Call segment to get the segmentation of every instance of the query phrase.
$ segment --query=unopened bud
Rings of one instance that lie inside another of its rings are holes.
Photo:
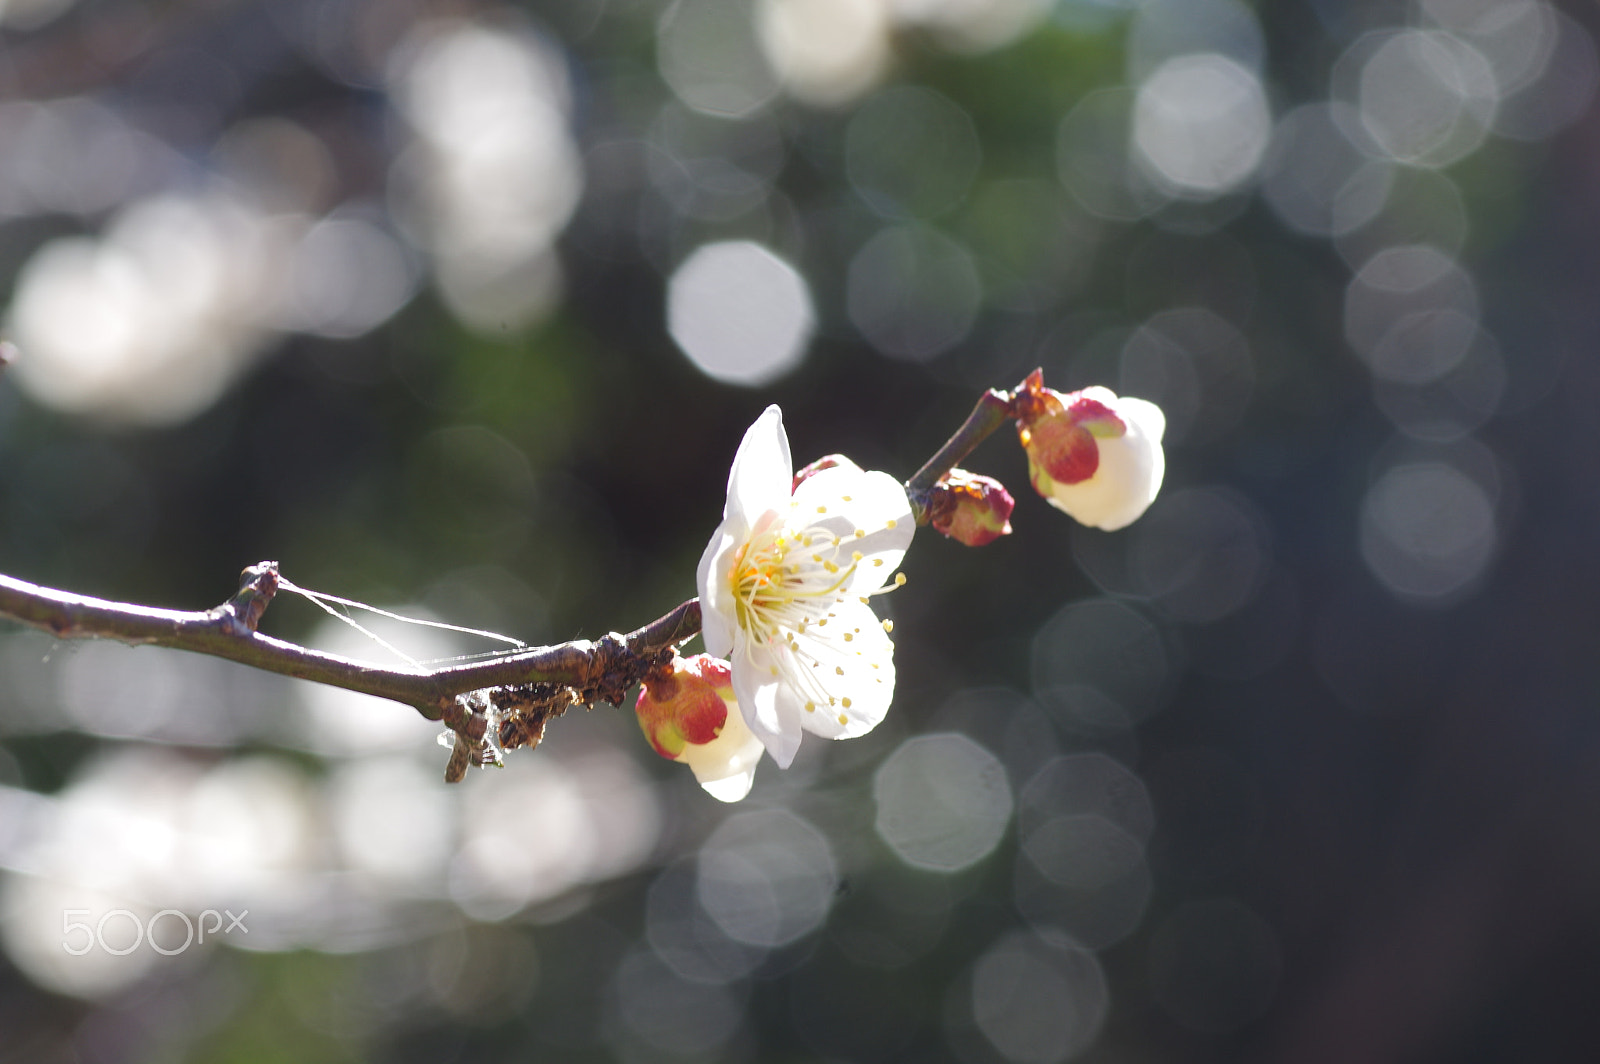
[[[688,765],[705,791],[725,802],[740,801],[751,789],[755,768],[764,748],[743,720],[734,695],[730,664],[705,654],[686,659],[673,658],[671,672],[642,682],[635,713],[648,742],[662,756]]]
[[[830,454],[814,461],[797,471],[793,478],[792,491],[797,490],[801,484],[812,476],[826,469],[835,468],[843,468],[860,472],[860,467],[848,457],[838,454]]]
[[[1015,400],[1019,438],[1028,456],[1030,479],[1036,490],[1050,503],[1086,525],[1110,531],[1120,529],[1138,518],[1156,497],[1164,477],[1164,455],[1161,444],[1166,419],[1158,406],[1145,400],[1120,397],[1100,386],[1063,394],[1043,387],[1041,373],[1034,371]]]
[[[1009,520],[1015,501],[1000,481],[956,468],[951,470],[933,488],[928,501],[929,524],[942,534],[968,546],[982,546],[1012,531]]]

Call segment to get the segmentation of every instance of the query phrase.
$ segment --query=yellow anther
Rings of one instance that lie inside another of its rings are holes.
[[[870,600],[869,596],[860,596],[860,602],[863,604],[870,604]]]
[[[817,508],[817,512],[820,514],[826,513],[827,511],[825,506],[820,506],[820,504]]]
[[[854,562],[858,562],[862,560],[864,556],[859,550],[852,552],[852,559]]]
[[[846,642],[849,642],[853,640],[853,633],[846,632],[843,637]]]
[[[859,529],[859,528],[855,530],[855,536],[857,539],[866,537],[867,532],[863,529]]]
[[[775,677],[779,675],[779,670],[775,665],[770,667],[770,674]]]
[[[848,502],[852,501],[851,496],[842,496],[842,501]]]
[[[836,675],[842,676],[844,675],[844,671],[841,666],[836,666],[835,673],[836,671]]]
[[[815,712],[816,708],[816,704],[812,701],[808,701],[805,705],[806,711],[811,712]]]
[[[894,519],[889,519],[886,526],[889,529],[894,529],[897,525],[897,521]]]
[[[851,706],[851,698],[845,697],[841,699],[842,708],[849,709]]]
[[[836,573],[840,571],[840,567],[835,563],[831,561],[823,562],[823,566],[829,573]]]
[[[906,585],[907,579],[906,575],[902,572],[896,574],[895,581],[894,581],[897,587]]]
[[[885,619],[881,622],[885,633],[893,631],[894,621]]]
[[[874,567],[881,567],[884,563],[884,559],[880,558],[874,558],[873,563]]]
[[[847,716],[844,714],[840,714],[837,719],[841,726],[848,725],[849,721]]]

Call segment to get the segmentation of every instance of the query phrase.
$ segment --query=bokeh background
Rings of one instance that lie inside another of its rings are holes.
[[[30,581],[149,604],[201,609],[227,597],[242,566],[270,557],[299,585],[539,643],[633,628],[688,597],[740,433],[767,403],[781,403],[799,462],[833,451],[907,477],[991,386],[1009,387],[1036,364],[1059,389],[1101,384],[1162,403],[1169,419],[1167,487],[1146,518],[1117,535],[1079,529],[1032,494],[1007,431],[967,464],[1012,486],[1017,533],[979,551],[921,534],[891,597],[900,679],[890,719],[861,741],[807,744],[789,772],[764,764],[747,801],[723,807],[646,747],[627,707],[555,721],[543,747],[446,788],[436,728],[401,708],[175,652],[75,643],[0,623],[0,1061],[953,1061],[962,1064],[1590,1060],[1600,1055],[1599,363],[1600,129],[1593,5],[1532,0],[677,0],[0,0],[0,326],[24,357],[0,378],[0,569]],[[286,595],[265,627],[311,644],[381,658],[359,634]],[[487,648],[455,634],[380,623],[383,635],[430,660]],[[183,921],[227,908],[247,927],[184,946]]]

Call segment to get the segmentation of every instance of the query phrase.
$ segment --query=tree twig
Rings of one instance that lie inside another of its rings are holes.
[[[1026,388],[1028,383],[1027,378],[1010,392],[991,389],[981,396],[968,418],[931,459],[904,484],[918,525],[928,524],[928,504],[931,491],[941,478],[972,452],[978,445],[1007,421],[1017,416],[1016,399]],[[1036,369],[1031,377],[1041,374]]]
[[[244,570],[237,594],[211,610],[187,612],[116,602],[38,586],[0,573],[0,614],[66,638],[101,638],[187,650],[310,681],[389,699],[411,706],[427,719],[441,721],[456,734],[446,777],[458,781],[470,765],[498,762],[501,749],[538,745],[546,722],[574,705],[606,701],[619,706],[629,688],[668,663],[677,646],[701,631],[699,599],[690,599],[636,631],[512,652],[477,661],[435,667],[384,667],[308,648],[260,633],[257,624],[279,589],[278,563],[265,561]],[[940,479],[1015,413],[1027,380],[1013,392],[990,390],[982,396],[964,424],[905,485],[918,524],[927,524],[929,495]],[[0,341],[0,369],[15,351]]]

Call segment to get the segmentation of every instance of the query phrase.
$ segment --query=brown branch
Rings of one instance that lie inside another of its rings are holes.
[[[990,389],[981,397],[964,423],[922,468],[904,484],[918,525],[928,524],[928,506],[931,492],[940,479],[965,458],[984,440],[1006,422],[1018,416],[1017,399],[1027,392],[1029,381],[1042,375],[1042,370],[1037,370],[1010,392]]]
[[[65,638],[104,638],[198,652],[297,678],[389,699],[411,706],[428,719],[441,721],[457,735],[445,778],[458,781],[470,765],[497,762],[503,749],[538,745],[546,722],[575,705],[606,701],[619,706],[629,688],[668,662],[678,645],[701,631],[700,601],[692,599],[633,632],[518,651],[468,663],[429,668],[387,668],[307,648],[257,632],[259,620],[279,589],[277,563],[263,562],[244,570],[239,591],[227,601],[207,611],[187,612],[109,601],[46,588],[0,574],[0,617],[9,617]],[[905,485],[918,524],[927,524],[929,497],[941,478],[1016,412],[1029,380],[1012,392],[991,390],[982,396],[964,424]],[[0,341],[0,368],[15,356],[15,349]]]
[[[264,562],[243,571],[239,593],[210,611],[185,612],[110,601],[42,587],[0,574],[0,613],[63,638],[100,638],[193,651],[293,677],[394,700],[413,707],[427,719],[443,721],[468,743],[468,753],[483,762],[487,721],[482,702],[492,705],[497,693],[542,684],[562,706],[605,700],[619,705],[628,688],[701,628],[698,599],[685,602],[664,616],[627,635],[610,634],[597,641],[580,640],[508,654],[476,662],[421,669],[384,667],[310,649],[262,634],[255,628],[279,587],[276,562]],[[487,693],[477,706],[467,705],[464,697],[479,690]]]

